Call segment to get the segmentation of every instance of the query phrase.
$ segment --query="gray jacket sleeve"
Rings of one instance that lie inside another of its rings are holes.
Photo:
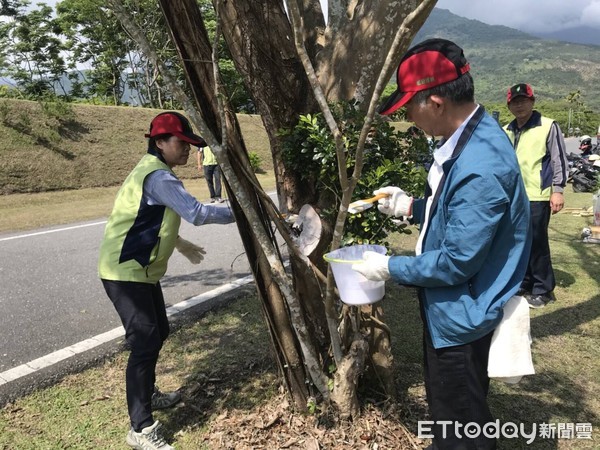
[[[148,175],[144,182],[144,196],[147,203],[151,205],[164,205],[172,209],[181,217],[185,220],[195,225],[210,224],[226,224],[234,222],[234,217],[229,207],[225,206],[207,205],[201,203],[186,191],[181,181],[171,173],[165,170],[157,170]]]
[[[563,192],[567,182],[568,164],[566,154],[566,146],[562,132],[557,122],[554,122],[551,126],[547,141],[547,147],[550,154],[551,164],[553,171],[552,192]]]

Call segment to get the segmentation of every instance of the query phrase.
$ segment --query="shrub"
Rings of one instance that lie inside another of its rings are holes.
[[[250,151],[248,157],[249,155],[249,159],[252,170],[256,173],[260,171],[262,167],[260,167],[262,162],[260,156],[255,152]]]
[[[59,98],[53,98],[48,100],[43,100],[39,102],[43,113],[50,121],[56,121],[61,124],[64,124],[73,121],[75,118],[75,113],[71,104]]]
[[[423,192],[426,176],[424,165],[430,158],[429,147],[425,135],[415,136],[409,133],[395,130],[390,123],[377,118],[365,145],[363,171],[354,193],[354,200],[371,197],[374,190],[384,186],[392,185],[401,187],[408,192],[419,197]],[[285,136],[283,148],[283,156],[286,166],[293,168],[305,182],[316,182],[320,192],[328,191],[334,193],[335,201],[333,206],[322,211],[323,218],[332,223],[339,209],[341,197],[334,140],[321,113],[302,116],[294,129],[280,132]],[[389,218],[378,212],[375,207],[358,214],[348,215],[345,226],[343,245],[358,243],[387,244],[386,237],[392,231],[410,232],[405,226],[396,224]],[[340,104],[333,107],[333,111],[343,134],[347,151],[347,171],[349,176],[354,169],[356,148],[360,131],[364,121],[364,115],[356,110],[349,104]]]

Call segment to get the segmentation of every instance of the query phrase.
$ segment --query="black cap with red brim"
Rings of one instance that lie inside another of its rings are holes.
[[[406,104],[418,92],[455,80],[470,70],[469,64],[465,58],[462,49],[451,41],[436,38],[424,41],[411,48],[402,59],[397,70],[397,89],[385,102],[379,109],[379,113],[383,115],[391,114]]]
[[[508,89],[507,96],[507,104],[509,104],[514,98],[522,96],[528,98],[534,99],[534,95],[533,88],[528,84],[524,83],[520,83],[515,85]]]

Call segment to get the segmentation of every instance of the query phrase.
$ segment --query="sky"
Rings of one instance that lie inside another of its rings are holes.
[[[449,10],[454,14],[471,19],[475,19],[491,25],[502,25],[528,32],[549,32],[581,26],[594,27],[600,32],[600,0],[438,0],[436,7]],[[54,6],[58,0],[33,0],[31,4],[35,4],[39,1]],[[322,4],[328,0],[321,0]]]
[[[449,10],[454,14],[471,19],[475,19],[491,25],[502,25],[528,32],[549,32],[584,26],[596,28],[600,34],[600,0],[438,0],[436,7]]]

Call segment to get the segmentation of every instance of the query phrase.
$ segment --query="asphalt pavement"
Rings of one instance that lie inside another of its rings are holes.
[[[106,220],[93,221],[18,233],[0,234],[0,311],[0,328],[2,335],[0,342],[0,379],[6,371],[120,326],[120,321],[97,276],[97,256]],[[183,222],[179,235],[205,248],[205,259],[198,265],[193,265],[176,251],[170,261],[167,273],[161,282],[168,307],[251,274],[236,224],[194,226]]]

